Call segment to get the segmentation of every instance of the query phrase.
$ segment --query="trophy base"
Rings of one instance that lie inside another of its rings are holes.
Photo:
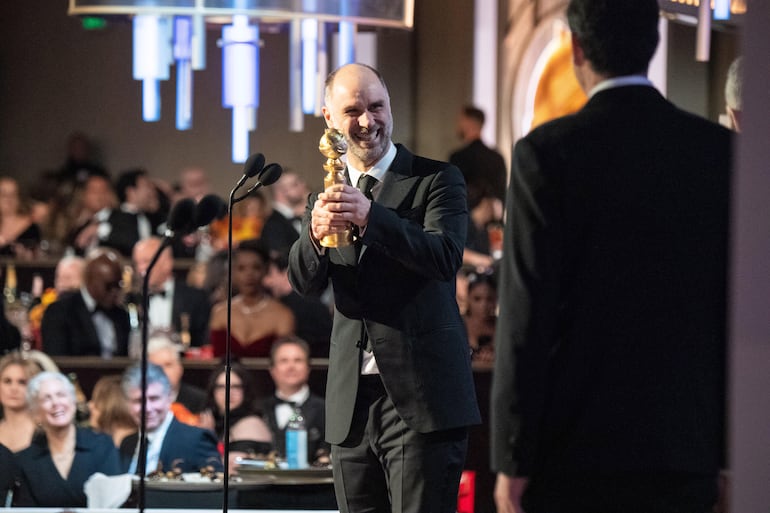
[[[320,245],[329,248],[333,248],[349,246],[353,244],[353,235],[351,230],[346,230],[343,232],[329,235],[320,240]]]

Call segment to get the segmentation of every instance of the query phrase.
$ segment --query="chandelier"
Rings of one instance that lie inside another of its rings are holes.
[[[327,37],[332,30],[337,32],[336,62],[340,65],[356,61],[356,31],[360,25],[411,29],[413,25],[413,0],[71,0],[67,14],[77,16],[129,16],[133,25],[133,78],[142,82],[142,119],[147,122],[159,121],[161,115],[160,82],[169,79],[172,65],[176,71],[176,129],[185,131],[192,127],[193,71],[206,69],[206,26],[221,25],[221,38],[217,41],[223,53],[222,90],[222,105],[232,110],[232,162],[244,163],[249,155],[249,133],[256,129],[259,103],[259,76],[260,24],[288,25],[290,45],[289,60],[289,131],[303,131],[303,114],[320,115],[328,60]]]

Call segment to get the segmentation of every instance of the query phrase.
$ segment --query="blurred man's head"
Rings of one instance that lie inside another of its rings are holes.
[[[198,202],[205,195],[210,193],[210,183],[207,174],[202,168],[196,167],[187,167],[180,172],[179,189],[179,196],[193,199]]]
[[[306,182],[299,176],[295,173],[290,171],[284,171],[279,179],[272,187],[273,198],[274,202],[282,203],[288,206],[294,211],[304,209],[309,192]]]
[[[731,64],[728,71],[725,89],[725,95],[727,112],[731,120],[732,126],[737,132],[741,132],[742,122],[742,111],[743,67],[743,57],[737,57]]]
[[[82,257],[74,256],[66,256],[59,260],[55,270],[54,287],[58,294],[69,291],[78,290],[82,285],[85,261]]]
[[[303,340],[297,337],[286,337],[276,341],[271,348],[270,361],[270,374],[278,391],[286,395],[293,394],[307,384],[310,371],[310,352],[309,345]]]
[[[167,377],[173,392],[178,392],[184,371],[178,346],[165,334],[155,334],[149,338],[147,347],[148,361],[162,368]]]
[[[140,240],[134,245],[132,257],[134,267],[138,275],[143,278],[153,257],[161,246],[162,240],[156,237],[149,238]],[[167,247],[162,252],[151,272],[148,283],[150,290],[158,290],[162,288],[164,283],[173,277],[173,273],[174,261],[171,247]]]
[[[118,255],[112,251],[101,248],[96,250],[87,258],[83,275],[83,285],[99,307],[109,309],[120,305],[122,300],[122,269]]]
[[[457,123],[457,132],[458,138],[464,142],[469,143],[481,138],[481,133],[485,120],[485,115],[483,111],[476,107],[467,104],[461,111]]]
[[[162,424],[170,410],[172,404],[170,383],[163,370],[157,365],[150,363],[147,366],[146,419],[147,431],[152,432]],[[140,365],[134,365],[125,371],[122,381],[123,390],[127,398],[132,417],[138,426],[141,421],[142,389],[141,384],[142,374]]]

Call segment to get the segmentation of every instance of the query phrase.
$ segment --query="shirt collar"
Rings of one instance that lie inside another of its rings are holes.
[[[614,77],[603,81],[596,85],[589,93],[589,97],[592,97],[599,92],[616,87],[639,85],[654,87],[653,83],[644,75],[628,75],[626,76]]]
[[[391,141],[389,148],[383,157],[370,169],[365,173],[376,178],[378,182],[382,182],[387,171],[396,157],[397,151],[395,146]],[[355,168],[348,162],[347,166],[350,179],[351,185],[356,186],[360,177],[364,172]]]
[[[309,397],[310,393],[308,385],[306,383],[300,390],[293,394],[287,397],[283,397],[277,390],[276,392],[276,396],[284,400],[289,401],[297,405],[301,405],[305,403]]]
[[[273,209],[279,213],[284,217],[288,219],[294,219],[295,215],[291,208],[287,205],[280,203],[273,203]]]
[[[87,290],[85,286],[81,286],[80,292],[86,307],[92,314],[95,310],[97,305],[95,300],[90,294]]]
[[[166,415],[165,419],[159,427],[153,431],[147,433],[148,440],[154,441],[160,439],[161,441],[164,437],[170,425],[174,418],[173,412],[169,410]]]

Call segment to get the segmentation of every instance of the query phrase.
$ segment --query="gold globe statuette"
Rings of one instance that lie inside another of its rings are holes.
[[[325,172],[324,179],[324,189],[336,184],[346,183],[346,179],[344,174],[345,164],[339,159],[347,150],[347,145],[343,135],[339,130],[332,128],[327,128],[319,141],[319,153],[328,158],[323,166]],[[331,248],[348,246],[353,243],[353,235],[352,226],[341,232],[325,236],[320,242],[321,246]]]

